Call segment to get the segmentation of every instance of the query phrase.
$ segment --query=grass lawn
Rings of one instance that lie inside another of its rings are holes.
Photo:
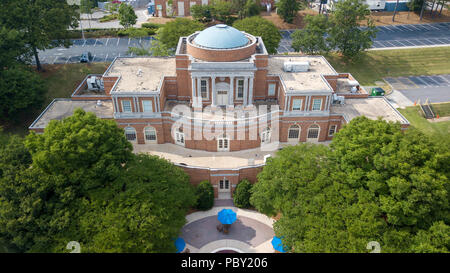
[[[47,91],[45,95],[44,102],[38,109],[29,110],[23,113],[19,114],[16,121],[5,124],[0,124],[3,129],[4,133],[10,133],[22,135],[26,135],[28,132],[28,128],[37,117],[47,106],[54,98],[69,98],[75,89],[88,74],[103,74],[109,65],[109,63],[91,63],[89,64],[81,63],[75,64],[43,65],[45,71],[39,73],[47,84]]]
[[[404,109],[397,109],[410,121],[411,125],[422,131],[424,133],[428,135],[446,139],[450,134],[450,121],[430,122],[422,116],[421,109],[417,106],[411,106]],[[447,103],[447,107],[449,107],[450,103]]]
[[[435,114],[440,116],[441,117],[449,117],[450,115],[450,102],[446,103],[435,103],[431,104],[433,110]]]
[[[330,54],[326,57],[330,64],[335,68],[337,72],[349,72],[363,85],[375,85],[375,81],[380,81],[385,77],[392,77],[422,75],[450,74],[450,64],[449,60],[450,52],[450,47],[435,47],[433,48],[405,49],[397,50],[385,50],[369,51],[359,60],[352,63],[345,63],[341,57],[337,54]]]

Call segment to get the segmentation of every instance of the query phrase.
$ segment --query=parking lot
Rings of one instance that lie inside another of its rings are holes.
[[[377,27],[378,31],[373,43],[372,49],[376,49],[404,47],[429,46],[438,45],[450,45],[450,23],[435,23],[433,24],[396,25],[381,26]],[[278,48],[279,53],[291,52],[295,51],[290,47],[291,43],[290,35],[296,30],[286,30],[281,31],[282,39]]]
[[[398,91],[404,96],[412,102],[416,102],[420,99],[421,102],[424,102],[428,99],[431,103],[442,102],[446,102],[450,101],[450,74],[446,75],[420,76],[401,77],[393,78],[387,78],[383,79],[393,88],[391,89]]]
[[[93,58],[93,62],[111,62],[115,57],[126,56],[132,57],[134,55],[128,53],[129,47],[137,47],[142,46],[146,48],[150,46],[150,41],[155,38],[151,37],[148,37],[136,39],[125,37],[120,38],[102,38],[81,40],[83,39],[73,40],[73,45],[69,48],[60,47],[38,52],[42,64],[59,64],[79,62],[81,54],[84,52],[91,52]]]

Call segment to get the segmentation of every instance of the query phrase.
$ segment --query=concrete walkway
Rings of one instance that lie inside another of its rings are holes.
[[[192,213],[186,216],[187,223],[183,228],[181,232],[181,236],[186,242],[186,247],[193,253],[207,253],[216,252],[222,250],[232,250],[245,253],[269,253],[274,252],[271,242],[274,235],[273,226],[274,220],[260,213],[250,210],[241,209],[234,207],[228,206],[226,207],[214,207],[210,210]],[[237,213],[237,221],[231,225],[228,235],[218,231],[216,227],[219,223],[217,216],[218,212],[224,208],[231,209]]]

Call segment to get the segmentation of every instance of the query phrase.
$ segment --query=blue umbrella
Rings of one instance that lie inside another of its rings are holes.
[[[230,209],[222,209],[218,214],[218,220],[223,224],[231,224],[236,221],[236,213]]]
[[[185,249],[186,244],[184,240],[180,237],[178,237],[175,242],[175,244],[177,251],[176,253],[179,253]]]
[[[282,240],[283,237],[279,238],[279,237],[274,236],[271,242],[273,247],[276,251],[283,252],[283,253],[287,251],[286,246],[283,245]]]

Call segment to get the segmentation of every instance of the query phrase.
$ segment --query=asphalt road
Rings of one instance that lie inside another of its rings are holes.
[[[111,62],[115,57],[122,56],[127,56],[134,57],[127,53],[129,46],[139,46],[139,41],[143,46],[148,47],[152,38],[150,37],[139,39],[132,39],[125,37],[121,38],[108,38],[77,40],[73,40],[73,45],[69,48],[60,47],[39,52],[41,63],[48,64],[73,63],[79,62],[80,57],[83,52],[91,52],[94,57],[94,62]],[[378,27],[379,31],[373,45],[374,49],[406,47],[417,47],[435,45],[442,45],[446,44],[450,46],[450,23],[438,23],[434,24],[408,25],[394,25]],[[290,36],[294,30],[285,30],[280,32],[283,36],[278,49],[278,53],[291,52],[295,51],[290,47],[291,43]]]

